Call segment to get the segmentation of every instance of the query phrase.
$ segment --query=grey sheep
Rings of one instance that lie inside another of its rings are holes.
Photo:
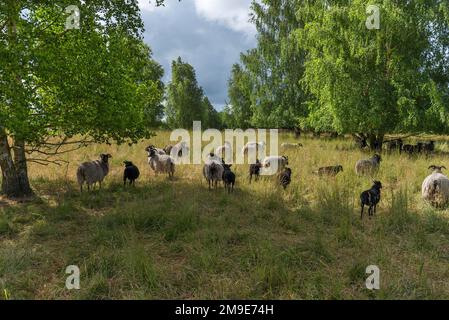
[[[371,158],[357,161],[356,165],[355,166],[355,170],[357,175],[365,175],[369,174],[371,175],[377,172],[379,168],[380,164],[382,160],[380,155],[376,154]]]
[[[109,159],[113,157],[109,154],[101,154],[99,160],[89,162],[85,162],[80,165],[77,170],[77,177],[78,183],[80,187],[80,191],[82,192],[84,183],[86,183],[89,191],[92,186],[98,183],[101,190],[102,182],[109,172]]]
[[[164,155],[159,154],[156,149],[151,146],[150,146],[145,149],[148,153],[148,162],[151,168],[155,173],[156,175],[160,173],[167,173],[170,179],[174,176],[175,168],[175,163],[174,159],[169,156],[164,154]]]

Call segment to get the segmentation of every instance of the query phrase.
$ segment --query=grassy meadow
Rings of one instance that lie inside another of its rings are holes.
[[[449,211],[432,209],[421,200],[421,183],[429,173],[428,165],[448,165],[449,138],[438,136],[437,153],[429,158],[422,156],[414,158],[397,154],[385,154],[377,178],[383,183],[382,198],[375,217],[360,219],[359,193],[372,185],[370,177],[356,177],[354,167],[356,160],[372,156],[354,148],[351,140],[344,138],[331,139],[304,137],[299,139],[305,148],[281,152],[288,157],[293,173],[293,182],[284,192],[272,178],[262,178],[259,182],[248,184],[248,165],[236,165],[237,184],[234,194],[228,195],[223,188],[209,192],[200,165],[177,166],[174,180],[168,180],[165,175],[156,176],[150,171],[144,147],[151,143],[161,148],[169,143],[169,132],[160,132],[152,139],[133,146],[94,145],[63,156],[70,163],[67,167],[30,165],[30,177],[37,197],[19,203],[0,198],[0,299],[327,299],[449,299]],[[77,165],[83,161],[95,159],[104,151],[112,154],[111,171],[101,191],[79,194],[75,176]],[[122,179],[123,160],[132,160],[140,168],[141,176],[134,188],[123,188]],[[365,267],[376,264],[380,269],[380,290],[370,291],[365,288]],[[65,268],[69,265],[78,265],[81,271],[81,290],[67,290]],[[342,164],[345,171],[335,178],[320,178],[312,174],[319,166]],[[288,134],[280,134],[280,142],[299,142]]]

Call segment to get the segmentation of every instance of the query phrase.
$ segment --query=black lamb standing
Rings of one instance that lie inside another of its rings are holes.
[[[124,183],[125,187],[128,179],[131,186],[135,184],[135,180],[137,180],[140,174],[140,172],[138,168],[130,161],[124,161],[125,166],[124,175]]]
[[[376,213],[376,208],[381,198],[381,193],[382,185],[380,181],[374,181],[373,180],[374,184],[371,189],[366,191],[362,192],[360,196],[361,202],[361,219],[363,218],[364,208],[365,205],[369,206],[368,212],[369,216],[371,216]]]
[[[260,172],[262,165],[258,159],[256,159],[256,163],[255,164],[251,164],[249,170],[249,183],[251,183],[252,178],[253,174],[255,176],[255,180],[257,181],[260,175]]]
[[[291,182],[291,179],[292,171],[290,168],[286,167],[283,172],[281,172],[279,176],[279,180],[281,185],[284,189],[284,191]]]
[[[229,193],[233,192],[236,178],[235,174],[230,169],[232,165],[223,164],[224,171],[223,172],[223,180],[225,188],[228,192]]]

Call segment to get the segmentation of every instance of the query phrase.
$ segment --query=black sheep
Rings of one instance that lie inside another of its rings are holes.
[[[279,177],[279,181],[281,185],[284,189],[284,191],[291,182],[291,179],[292,171],[290,168],[286,167],[280,174]]]
[[[373,180],[374,184],[371,189],[366,191],[362,192],[360,196],[361,202],[361,220],[363,217],[364,207],[365,205],[369,206],[368,212],[369,216],[371,216],[376,213],[376,209],[377,205],[379,202],[381,197],[381,193],[382,185],[380,181],[374,181]]]
[[[228,192],[229,193],[233,192],[236,178],[235,174],[230,169],[232,165],[223,164],[224,171],[223,174],[223,180],[225,188]]]
[[[260,175],[260,170],[262,166],[262,165],[258,159],[256,159],[256,163],[255,164],[251,164],[249,170],[250,180],[249,178],[249,183],[251,183],[252,177],[254,174],[255,176],[255,180],[257,181]]]
[[[126,185],[127,180],[131,181],[129,183],[130,185],[134,185],[135,184],[135,180],[137,180],[140,174],[140,172],[138,168],[130,161],[124,161],[125,166],[124,175],[124,183],[125,187]]]

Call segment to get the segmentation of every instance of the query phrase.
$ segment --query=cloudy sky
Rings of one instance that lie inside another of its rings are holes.
[[[232,65],[239,60],[240,53],[255,46],[255,29],[248,21],[248,17],[251,0],[183,0],[179,2],[175,0],[167,0],[166,6],[156,8],[146,0],[140,0],[143,18],[145,23],[145,40],[153,50],[154,58],[163,65],[165,72],[164,82],[169,82],[171,75],[171,62],[179,56],[185,61],[194,66],[199,84],[204,90],[206,94],[217,109],[221,109],[227,99],[227,83]]]

